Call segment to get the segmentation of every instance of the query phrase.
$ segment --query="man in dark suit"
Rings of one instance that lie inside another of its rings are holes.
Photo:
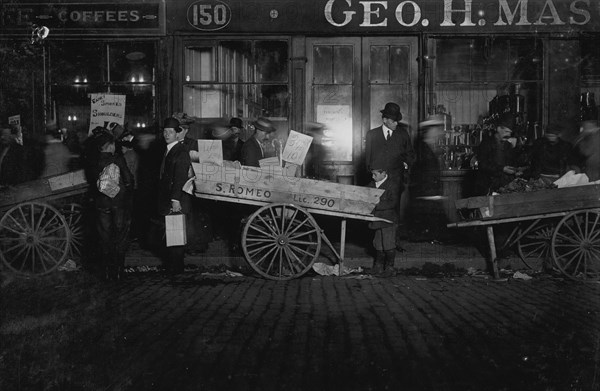
[[[183,131],[178,120],[174,118],[168,118],[164,121],[163,132],[163,136],[167,145],[165,154],[161,165],[158,189],[158,211],[160,215],[165,216],[171,213],[181,213],[185,214],[189,213],[191,201],[190,195],[183,191],[183,187],[189,178],[189,171],[191,164],[190,156],[186,148],[180,141],[178,134]],[[166,248],[165,259],[165,265],[168,271],[175,273],[182,273],[184,266],[184,256],[185,246],[171,246]]]
[[[372,171],[373,167],[382,168],[393,178],[397,178],[399,186],[398,193],[398,203],[396,209],[399,216],[400,214],[400,201],[401,195],[404,190],[404,178],[408,177],[408,171],[416,159],[414,148],[407,130],[399,125],[402,116],[399,106],[392,102],[390,102],[385,105],[384,109],[380,111],[382,114],[382,125],[368,131],[366,137],[366,168],[368,172]],[[403,251],[402,247],[398,244],[397,248],[401,251]]]
[[[262,144],[267,141],[268,141],[271,134],[276,131],[276,129],[272,122],[266,118],[260,117],[253,124],[255,131],[254,135],[245,142],[242,148],[240,161],[241,165],[259,167],[259,160],[265,158],[264,152]]]

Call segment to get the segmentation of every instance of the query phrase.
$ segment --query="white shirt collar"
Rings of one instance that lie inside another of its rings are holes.
[[[387,174],[381,181],[376,181],[375,184],[376,188],[378,188],[387,180],[388,176]]]
[[[389,131],[391,135],[394,132],[384,124],[382,124],[382,127],[384,138],[387,139],[388,131]]]
[[[173,147],[178,143],[180,142],[177,140],[171,143],[167,144],[167,153],[170,152],[170,151],[172,148]]]

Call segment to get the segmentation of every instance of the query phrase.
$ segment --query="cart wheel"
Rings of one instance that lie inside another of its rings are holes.
[[[68,253],[71,236],[71,232],[64,217],[53,207],[44,203],[28,202],[17,205],[6,212],[0,220],[0,257],[3,263],[10,269],[18,273],[27,274],[45,274],[51,272],[64,262]]]
[[[244,229],[242,237],[242,247],[246,258],[252,268],[261,275],[267,278],[277,280],[287,280],[301,276],[309,270],[319,255],[321,244],[321,236],[320,229],[313,217],[306,211],[290,204],[273,204],[262,207],[249,217]]]
[[[84,239],[82,206],[76,202],[62,206],[60,211],[64,217],[71,232],[71,238],[68,256],[70,258],[75,259],[80,257]]]
[[[600,279],[600,210],[588,210],[574,212],[567,215],[558,223],[552,238],[552,256],[556,265],[561,271],[565,275],[574,280],[593,281]]]
[[[552,269],[551,260],[551,256],[550,252],[552,236],[556,223],[556,221],[538,221],[537,224],[525,228],[521,226],[518,231],[519,240],[517,243],[517,249],[519,257],[528,268],[532,269],[528,262],[535,261],[542,261],[545,268]],[[523,233],[525,229],[527,232]]]

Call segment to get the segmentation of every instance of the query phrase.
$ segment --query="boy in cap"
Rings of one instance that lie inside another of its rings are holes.
[[[390,221],[391,222],[379,221],[370,222],[368,226],[375,231],[373,242],[376,253],[371,272],[374,274],[379,274],[383,273],[384,276],[390,276],[394,274],[394,267],[396,247],[396,231],[399,218],[396,210],[400,196],[398,179],[390,175],[384,167],[375,165],[371,167],[372,180],[368,186],[385,190],[373,211],[373,215]]]

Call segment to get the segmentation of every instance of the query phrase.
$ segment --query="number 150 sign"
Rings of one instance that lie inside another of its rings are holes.
[[[187,15],[188,22],[197,29],[205,31],[212,31],[221,29],[228,25],[231,20],[232,12],[228,5],[218,0],[206,0],[192,3],[188,8]]]

